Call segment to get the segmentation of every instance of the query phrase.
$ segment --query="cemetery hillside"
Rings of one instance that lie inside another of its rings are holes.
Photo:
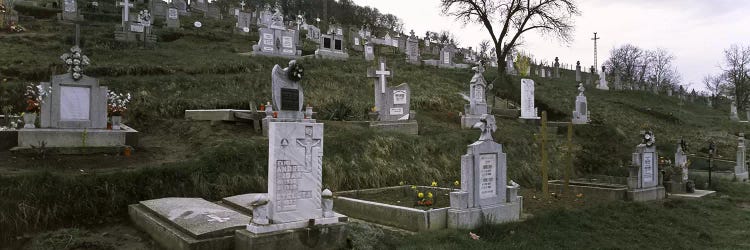
[[[576,71],[576,58],[535,58],[528,54],[499,51],[492,57],[457,45],[449,32],[426,41],[406,29],[400,18],[346,1],[284,1],[263,12],[263,1],[195,1],[187,11],[174,1],[163,6],[135,0],[117,6],[110,1],[79,0],[72,15],[63,4],[70,1],[0,1],[13,8],[0,23],[0,249],[634,249],[750,249],[750,186],[747,182],[743,139],[749,123],[737,121],[737,104],[730,97],[701,95],[675,89],[653,91],[614,74],[590,72],[588,65]],[[325,11],[331,20],[316,21],[310,14]],[[293,19],[308,9],[304,29]],[[14,32],[6,20],[11,20],[24,31]],[[289,12],[280,17],[275,7]]]

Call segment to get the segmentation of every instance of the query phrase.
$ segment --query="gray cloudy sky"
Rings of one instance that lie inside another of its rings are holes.
[[[676,56],[675,66],[682,75],[682,85],[694,83],[687,88],[706,89],[700,81],[704,75],[718,73],[723,50],[733,44],[750,45],[750,1],[742,0],[634,0],[621,1],[607,0],[578,0],[578,5],[583,14],[575,18],[575,27],[574,42],[564,45],[553,39],[530,33],[524,35],[525,46],[521,50],[530,52],[537,58],[549,61],[558,56],[563,63],[574,64],[578,59],[586,68],[593,64],[593,32],[597,32],[602,39],[598,40],[599,54],[599,65],[608,58],[610,48],[630,43],[645,49],[666,48]],[[480,41],[490,39],[487,31],[477,24],[464,25],[450,17],[441,15],[439,4],[440,0],[353,0],[359,5],[375,7],[382,13],[391,13],[401,18],[405,24],[404,28],[407,32],[412,29],[422,38],[427,30],[433,31],[448,30],[457,35],[461,47],[477,47]]]

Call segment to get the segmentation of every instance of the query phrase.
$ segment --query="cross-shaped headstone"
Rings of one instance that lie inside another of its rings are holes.
[[[493,140],[492,133],[496,131],[497,128],[495,119],[494,115],[488,114],[483,114],[480,119],[480,122],[479,122],[472,127],[477,128],[481,130],[481,134],[479,140],[479,141],[492,140]]]
[[[378,77],[380,85],[381,93],[385,93],[386,89],[387,82],[386,81],[386,77],[391,76],[391,72],[386,69],[386,65],[385,60],[381,58],[379,64],[379,69],[376,69],[373,77]]]
[[[301,138],[296,140],[299,145],[305,148],[305,169],[311,170],[312,166],[312,157],[313,159],[312,150],[313,147],[319,147],[321,140],[319,139],[313,139],[313,127],[308,125],[305,129],[305,138]]]
[[[246,4],[244,0],[239,3],[241,7],[241,8],[244,12],[244,8]]]
[[[123,0],[123,2],[118,2],[118,6],[122,6],[123,7],[122,14],[122,24],[124,28],[126,23],[128,20],[129,22],[129,9],[133,7],[133,4],[128,1],[130,0]]]

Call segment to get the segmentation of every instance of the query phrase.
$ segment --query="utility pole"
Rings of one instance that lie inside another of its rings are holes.
[[[597,40],[601,39],[599,38],[601,37],[597,37],[597,32],[594,32],[594,38],[590,39],[594,41],[594,69],[597,70],[598,70],[597,59]]]

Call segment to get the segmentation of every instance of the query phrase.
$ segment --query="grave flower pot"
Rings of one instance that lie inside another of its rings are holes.
[[[112,130],[120,130],[121,120],[122,122],[122,117],[120,116],[113,116],[111,117],[112,123]]]
[[[37,116],[37,114],[35,113],[26,113],[23,115],[24,125],[25,123],[24,128],[36,128],[35,124]]]

